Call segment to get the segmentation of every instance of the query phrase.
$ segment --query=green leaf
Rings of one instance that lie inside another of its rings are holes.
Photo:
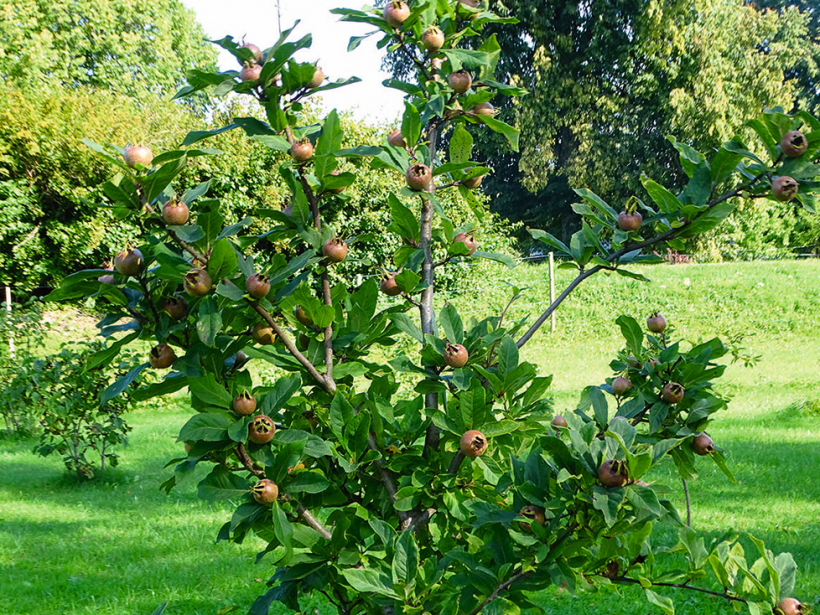
[[[128,372],[127,374],[110,385],[103,391],[100,397],[100,406],[104,406],[107,402],[121,394],[137,377],[145,369],[150,365],[146,363],[137,366]]]
[[[142,187],[146,200],[151,204],[168,187],[173,179],[185,168],[187,161],[187,155],[183,154],[182,156],[165,164],[142,180]]]
[[[400,599],[399,595],[392,589],[391,579],[386,573],[369,568],[359,569],[346,568],[339,571],[352,588],[360,592],[369,593],[373,593],[395,599]]]
[[[190,377],[188,381],[191,393],[206,404],[223,408],[230,408],[233,402],[233,398],[223,385],[219,384],[213,374],[209,373],[200,377]]]
[[[120,351],[123,347],[139,337],[139,332],[134,332],[116,341],[106,348],[92,354],[87,357],[83,370],[85,373],[102,365],[107,365]]]
[[[667,189],[645,175],[641,175],[641,182],[649,195],[658,206],[660,213],[673,213],[679,211],[683,206],[676,196]]]
[[[628,349],[633,355],[637,357],[641,355],[644,336],[642,328],[634,318],[624,315],[620,315],[616,320],[616,324],[618,324],[626,340]]]
[[[405,101],[405,111],[402,118],[401,133],[410,148],[414,149],[421,135],[421,120],[420,115],[416,107],[408,101]]]
[[[519,366],[519,350],[515,342],[509,335],[505,335],[502,339],[498,347],[498,355],[499,373],[502,377],[510,374]]]
[[[233,418],[226,414],[220,413],[202,413],[192,416],[180,431],[178,441],[196,441],[217,442],[229,439],[227,430],[234,422]]]
[[[301,492],[315,494],[325,491],[331,484],[324,476],[321,472],[315,471],[310,471],[306,472],[300,472],[294,475],[292,479],[287,482],[285,486],[288,492]]]
[[[395,313],[388,316],[389,320],[395,324],[398,329],[409,335],[421,343],[424,344],[424,336],[422,332],[409,315],[404,313]]]
[[[591,387],[589,390],[589,395],[595,415],[596,422],[603,427],[607,426],[609,420],[608,415],[608,402],[602,390],[597,387]]]
[[[301,385],[301,377],[296,374],[286,377],[280,378],[269,392],[264,395],[260,402],[260,409],[262,413],[269,416],[279,411],[291,398],[296,391],[298,391]]]
[[[330,416],[331,430],[344,445],[346,445],[346,439],[344,436],[345,427],[352,422],[355,414],[352,406],[342,394],[337,393],[333,399],[330,409]]]
[[[237,256],[230,242],[226,239],[219,239],[214,246],[208,261],[208,272],[214,281],[219,281],[224,277],[231,277],[237,269],[238,263]]]
[[[732,213],[736,207],[736,204],[727,201],[712,208],[700,215],[680,232],[680,236],[688,238],[708,231],[716,227]]]
[[[661,608],[666,615],[674,615],[675,611],[674,604],[670,598],[658,594],[649,589],[645,589],[644,591],[649,602]]]
[[[393,584],[401,582],[408,584],[412,583],[415,578],[419,565],[419,551],[417,546],[413,529],[409,529],[402,532],[399,536],[396,542],[394,555],[392,565]]]
[[[392,192],[388,196],[388,203],[390,208],[392,221],[389,229],[404,239],[413,242],[418,242],[420,235],[420,230],[419,221],[412,211],[403,204],[399,200]]]
[[[196,323],[197,334],[199,338],[206,346],[213,347],[216,341],[216,337],[222,329],[222,317],[215,300],[211,295],[200,301],[198,306],[199,312],[199,317]]]
[[[460,344],[463,342],[464,334],[463,322],[456,308],[451,304],[447,304],[441,311],[439,315],[441,327],[444,331],[446,339],[450,342]]]
[[[499,253],[492,253],[479,250],[473,253],[473,258],[482,258],[504,264],[510,269],[514,269],[516,265],[515,260],[511,257],[507,255]]]
[[[475,117],[479,122],[484,124],[494,131],[502,134],[508,141],[515,152],[518,152],[519,148],[519,143],[520,131],[517,129],[501,121],[489,116],[481,115]]]
[[[449,150],[451,163],[466,163],[471,160],[473,145],[473,137],[462,125],[458,125],[454,130],[450,140]]]
[[[537,229],[528,229],[528,231],[534,239],[539,240],[567,255],[571,256],[571,251],[565,244],[547,232]]]
[[[624,498],[624,488],[618,488],[609,489],[603,487],[593,486],[593,507],[603,513],[607,526],[610,527],[617,521],[618,509]]]

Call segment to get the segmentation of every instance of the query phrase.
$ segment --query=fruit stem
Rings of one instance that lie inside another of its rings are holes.
[[[687,519],[686,523],[687,527],[691,527],[691,510],[690,499],[687,481],[682,477],[682,482],[685,496]]]

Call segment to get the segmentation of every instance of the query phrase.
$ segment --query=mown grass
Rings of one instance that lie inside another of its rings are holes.
[[[745,335],[743,344],[762,360],[753,370],[734,363],[719,387],[734,399],[710,432],[726,451],[739,483],[733,485],[706,460],[698,480],[691,484],[694,526],[714,536],[732,530],[755,533],[774,551],[792,551],[800,567],[796,595],[807,603],[820,601],[820,456],[820,262],[775,262],[645,268],[643,272],[654,280],[650,285],[615,276],[593,278],[559,308],[557,333],[549,335],[547,325],[526,348],[524,355],[555,376],[552,393],[558,410],[572,408],[582,387],[602,382],[609,374],[608,362],[622,343],[614,318],[621,312],[642,318],[656,309],[663,311],[684,339],[694,341],[716,335]],[[263,589],[271,567],[253,562],[262,545],[251,536],[245,544],[213,543],[218,529],[229,516],[229,507],[196,500],[195,480],[167,496],[158,487],[169,473],[162,465],[181,451],[174,438],[191,411],[179,401],[143,407],[131,415],[131,445],[122,452],[121,467],[106,471],[90,483],[78,484],[51,459],[40,459],[29,453],[33,442],[0,440],[0,611],[3,615],[52,614],[149,615],[160,602],[169,599],[168,615],[213,615],[234,604],[243,613]],[[515,319],[542,309],[547,298],[546,267],[538,264],[499,274],[499,280],[482,282],[471,292],[448,297],[466,313],[475,310],[479,318],[507,302],[501,279],[532,288],[510,313]],[[620,598],[609,593],[572,595],[549,590],[538,597],[548,612],[562,615],[596,613],[629,614],[658,612],[632,587]],[[675,598],[679,613],[732,612],[728,604],[678,593]],[[651,478],[671,486],[671,497],[682,506],[682,493],[670,470],[662,468]],[[320,602],[315,607],[323,615],[334,610]],[[568,280],[569,272],[560,271],[558,289]]]

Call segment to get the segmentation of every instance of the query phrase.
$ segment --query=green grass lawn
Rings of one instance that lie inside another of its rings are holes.
[[[732,364],[719,389],[734,398],[728,411],[719,416],[710,433],[725,450],[739,483],[731,484],[705,460],[700,478],[691,484],[694,526],[715,536],[729,530],[748,531],[764,539],[773,551],[792,551],[800,567],[796,595],[805,602],[820,603],[820,376],[820,262],[775,262],[714,265],[664,266],[641,270],[654,281],[647,285],[617,276],[600,276],[587,282],[559,308],[557,332],[550,336],[548,325],[532,339],[524,354],[555,377],[552,393],[557,411],[573,408],[582,387],[600,383],[609,375],[608,363],[622,343],[614,318],[621,312],[642,318],[659,308],[687,341],[743,334],[745,348],[763,358],[755,369]],[[150,615],[160,602],[170,599],[167,615],[212,615],[233,604],[245,613],[273,569],[253,561],[262,544],[251,536],[244,545],[213,543],[218,529],[229,516],[229,507],[196,500],[195,480],[167,496],[158,487],[170,472],[162,466],[181,450],[174,437],[191,412],[181,403],[144,406],[129,417],[134,427],[130,446],[122,451],[120,467],[106,471],[92,482],[79,485],[61,469],[56,458],[43,460],[30,453],[33,442],[0,440],[0,615],[57,614]],[[547,612],[559,615],[660,613],[631,588],[622,599],[609,593],[573,596],[549,590],[539,597]],[[513,319],[538,312],[547,300],[546,266],[526,265],[498,277],[530,289],[511,312]],[[480,317],[506,302],[506,285],[488,279],[470,292],[448,297],[464,311]],[[675,597],[679,613],[732,612],[730,604],[680,594]],[[682,494],[669,469],[660,468],[653,479],[672,486],[672,498],[682,505]],[[559,291],[571,274],[559,271]],[[324,615],[334,611],[320,602],[317,611]]]

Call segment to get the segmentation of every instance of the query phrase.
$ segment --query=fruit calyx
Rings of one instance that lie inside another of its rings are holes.
[[[627,378],[621,376],[614,379],[611,386],[614,394],[618,397],[620,397],[630,390],[632,387],[631,381]]]
[[[254,395],[247,391],[244,391],[234,399],[232,403],[232,408],[235,413],[241,416],[247,416],[252,414],[256,410],[257,404]]]
[[[407,149],[407,144],[400,130],[399,129],[395,129],[388,135],[387,139],[389,144],[395,147]]]
[[[426,50],[431,53],[436,53],[443,47],[445,40],[445,36],[442,30],[432,24],[422,35],[421,41]]]
[[[322,247],[322,253],[331,263],[338,263],[344,261],[348,253],[348,247],[345,241],[337,236],[326,240]]]
[[[204,269],[198,268],[190,271],[186,274],[183,281],[185,289],[190,295],[202,297],[206,295],[211,291],[213,284],[210,274]]]
[[[254,341],[261,345],[272,345],[275,340],[275,334],[272,328],[266,322],[259,322],[254,325],[251,335]]]
[[[301,164],[305,163],[311,159],[315,150],[309,139],[305,138],[300,141],[293,143],[289,151],[290,155],[297,163]]]
[[[469,353],[463,345],[450,343],[448,342],[445,347],[444,360],[447,365],[452,368],[461,368],[469,361]]]
[[[470,430],[464,433],[460,441],[460,450],[466,457],[474,458],[484,454],[486,451],[488,446],[488,442],[484,434],[476,430]]]
[[[658,312],[654,312],[647,320],[647,327],[650,332],[658,334],[663,332],[667,327],[667,322],[664,316]]]
[[[705,433],[702,432],[694,437],[692,443],[692,449],[697,455],[704,456],[709,455],[716,451],[712,438]]]
[[[188,305],[186,299],[179,297],[168,297],[163,303],[162,308],[171,319],[176,320],[182,320],[188,315]]]
[[[272,419],[265,415],[257,415],[248,427],[249,431],[248,437],[251,442],[258,444],[266,444],[272,440],[276,431],[276,427]]]
[[[165,344],[161,344],[154,347],[149,354],[149,362],[151,366],[157,369],[164,369],[170,367],[176,359],[176,356],[172,348]]]
[[[785,202],[789,201],[795,197],[798,193],[799,183],[794,179],[788,176],[781,176],[774,179],[772,183],[772,191],[773,195],[778,201]]]
[[[184,203],[180,202],[175,199],[171,199],[162,206],[162,218],[165,223],[172,226],[179,226],[183,225],[188,221],[190,214],[188,206]]]
[[[606,488],[615,488],[623,486],[628,481],[628,470],[624,461],[612,460],[605,460],[598,469],[598,479]]]
[[[256,502],[263,505],[272,505],[278,498],[278,486],[272,481],[268,479],[261,479],[250,490],[253,497]]]
[[[383,18],[391,27],[396,28],[401,27],[410,15],[410,8],[406,3],[400,0],[392,0],[383,8]]]
[[[794,130],[786,133],[782,138],[780,142],[781,150],[784,155],[793,158],[801,156],[806,150],[808,146],[808,141],[804,134],[800,131]]]
[[[394,297],[400,295],[402,291],[401,290],[395,281],[396,273],[385,272],[381,278],[380,287],[380,291],[387,296]]]
[[[460,231],[453,239],[453,243],[461,243],[468,249],[469,255],[473,255],[477,249],[478,245],[476,241],[472,232],[466,233]]]
[[[448,78],[448,86],[457,94],[464,94],[472,87],[472,78],[469,72],[465,69],[461,69],[450,74]]]
[[[253,274],[245,280],[246,292],[253,298],[258,300],[267,296],[270,291],[271,286],[269,277],[262,274]]]
[[[117,272],[126,277],[135,276],[139,274],[144,268],[145,263],[144,258],[140,250],[135,248],[127,248],[116,255],[114,259],[114,266]]]
[[[669,404],[677,404],[683,399],[685,391],[683,386],[675,382],[669,382],[664,385],[661,394],[663,401]]]
[[[546,520],[545,513],[545,509],[541,507],[532,505],[524,506],[519,512],[519,515],[544,526]],[[522,530],[527,532],[531,531],[531,523],[525,522],[519,522],[519,526]]]
[[[125,148],[124,155],[125,162],[128,167],[133,168],[137,166],[148,167],[151,163],[154,157],[152,152],[148,147],[141,145],[133,145]]]
[[[800,615],[806,612],[805,611],[801,603],[797,600],[788,596],[779,601],[777,607],[772,611],[777,615]]]
[[[239,77],[241,81],[246,82],[256,82],[260,79],[262,71],[262,66],[259,64],[247,64],[240,72]]]
[[[418,191],[423,191],[428,190],[433,179],[433,175],[428,166],[420,163],[415,163],[409,167],[406,173],[406,181],[408,186],[412,189]]]

